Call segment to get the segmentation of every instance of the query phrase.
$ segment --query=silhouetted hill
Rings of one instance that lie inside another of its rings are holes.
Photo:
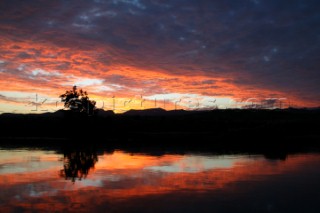
[[[168,111],[161,108],[150,108],[152,109],[138,110],[130,110],[122,114],[122,115],[135,116],[156,116],[154,117],[161,116],[180,116],[197,114],[207,112],[205,111],[188,111],[180,109],[181,110],[170,110]]]
[[[61,118],[65,116],[66,112],[66,110],[59,110],[55,112],[50,112],[38,114],[31,114],[33,113],[27,114],[20,114],[10,113],[6,113],[0,114],[0,118],[11,118],[28,117],[40,118],[43,117],[59,117]]]
[[[307,144],[318,145],[320,140],[320,111],[307,109],[265,110],[238,110],[188,111],[181,110],[167,111],[160,109],[150,109],[146,110],[132,110],[122,114],[115,114],[111,111],[100,110],[93,116],[61,110],[54,113],[19,115],[21,114],[0,114],[1,139],[20,140],[57,138],[67,142],[74,141],[78,143],[121,144],[125,146],[135,146],[156,144],[166,146],[190,147],[201,144],[206,147],[213,147],[223,149],[227,147],[234,147],[238,149],[243,147],[260,149],[267,147],[278,148],[284,146],[298,146]]]
[[[140,116],[153,116],[166,115],[167,113],[167,111],[161,108],[151,108],[153,109],[139,110],[133,110],[133,109],[126,112],[122,114],[124,115],[128,115],[135,116],[139,115]]]
[[[152,109],[138,110],[130,110],[124,113],[123,114],[123,115],[136,116],[170,116],[183,115],[187,115],[194,114],[196,111],[175,110],[173,110],[167,111],[161,108],[150,108]]]
[[[95,111],[95,114],[100,117],[105,117],[114,116],[115,114],[112,110],[108,110],[106,111],[102,109],[99,109]]]

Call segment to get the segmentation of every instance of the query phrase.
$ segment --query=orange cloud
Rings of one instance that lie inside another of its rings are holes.
[[[28,40],[18,41],[14,41],[7,38],[5,41],[0,43],[0,48],[7,51],[2,58],[3,62],[0,74],[0,91],[7,91],[41,93],[51,97],[56,98],[73,84],[77,84],[87,90],[92,97],[97,98],[102,101],[115,95],[123,100],[117,102],[122,102],[138,95],[146,96],[171,94],[169,93],[182,94],[174,100],[167,100],[171,110],[174,108],[174,102],[180,98],[190,94],[196,94],[200,96],[213,97],[223,97],[231,99],[240,99],[244,100],[255,97],[261,100],[268,98],[285,98],[295,105],[304,105],[309,106],[317,104],[317,101],[313,102],[306,102],[299,97],[274,90],[270,90],[251,86],[236,84],[237,76],[233,74],[221,75],[214,77],[209,73],[203,72],[201,68],[194,65],[190,65],[178,67],[174,66],[165,69],[146,64],[142,61],[134,64],[127,55],[118,51],[111,56],[107,51],[116,52],[105,46],[99,46],[95,45],[95,49],[84,50],[76,48],[62,47],[46,42],[36,42]],[[119,111],[124,111],[133,108],[141,108],[139,104],[122,106],[118,104]],[[154,107],[153,100],[145,100],[144,108]],[[178,72],[172,72],[168,71],[177,68]]]

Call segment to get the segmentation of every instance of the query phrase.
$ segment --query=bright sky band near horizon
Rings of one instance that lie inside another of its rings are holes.
[[[38,103],[39,110],[55,110],[61,106],[58,96],[75,85],[87,91],[90,98],[98,101],[98,105],[107,109],[117,108],[118,112],[132,109],[160,107],[170,109],[237,108],[260,104],[273,107],[278,105],[300,107],[320,107],[320,27],[320,2],[316,0],[223,0],[59,0],[55,1],[43,0],[2,0],[0,4],[0,113],[9,112],[33,113]],[[40,108],[41,103],[48,105]],[[115,105],[112,96],[116,99]]]

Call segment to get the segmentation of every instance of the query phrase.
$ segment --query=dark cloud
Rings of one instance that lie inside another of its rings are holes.
[[[0,94],[0,100],[2,101],[14,103],[23,103],[24,99],[23,101],[20,97],[20,99],[15,97],[10,97]]]
[[[30,54],[23,52],[19,54],[18,53],[18,58],[23,59],[27,59],[32,57]]]
[[[284,92],[289,94],[301,96],[308,99],[317,99],[320,92],[319,54],[320,50],[320,2],[315,0],[293,0],[289,1],[267,0],[245,0],[241,1],[227,0],[222,1],[206,0],[104,0],[87,1],[83,0],[63,1],[23,1],[7,0],[0,3],[1,12],[0,19],[0,37],[9,38],[13,41],[26,41],[42,43],[49,43],[58,47],[70,48],[76,51],[90,51],[93,55],[86,61],[73,61],[73,65],[101,63],[107,66],[115,64],[123,64],[170,74],[185,76],[200,75],[211,77],[222,77],[237,85]],[[41,57],[43,50],[38,51],[21,52],[16,56],[21,59],[29,59],[33,57]],[[56,69],[70,68],[71,54],[67,60],[58,62],[54,65]],[[113,76],[109,81],[127,81],[122,77]],[[0,55],[7,55],[7,50],[0,50]],[[215,84],[209,80],[202,84]],[[15,45],[16,50],[22,47]]]

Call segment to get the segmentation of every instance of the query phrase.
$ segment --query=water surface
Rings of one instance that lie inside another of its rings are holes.
[[[320,155],[315,153],[288,155],[285,159],[271,160],[259,155],[238,154],[234,155],[222,155],[203,153],[173,154],[156,155],[136,153],[130,153],[120,150],[111,152],[88,150],[64,150],[22,149],[0,149],[0,210],[6,212],[40,211],[109,212],[320,212],[320,205]]]

